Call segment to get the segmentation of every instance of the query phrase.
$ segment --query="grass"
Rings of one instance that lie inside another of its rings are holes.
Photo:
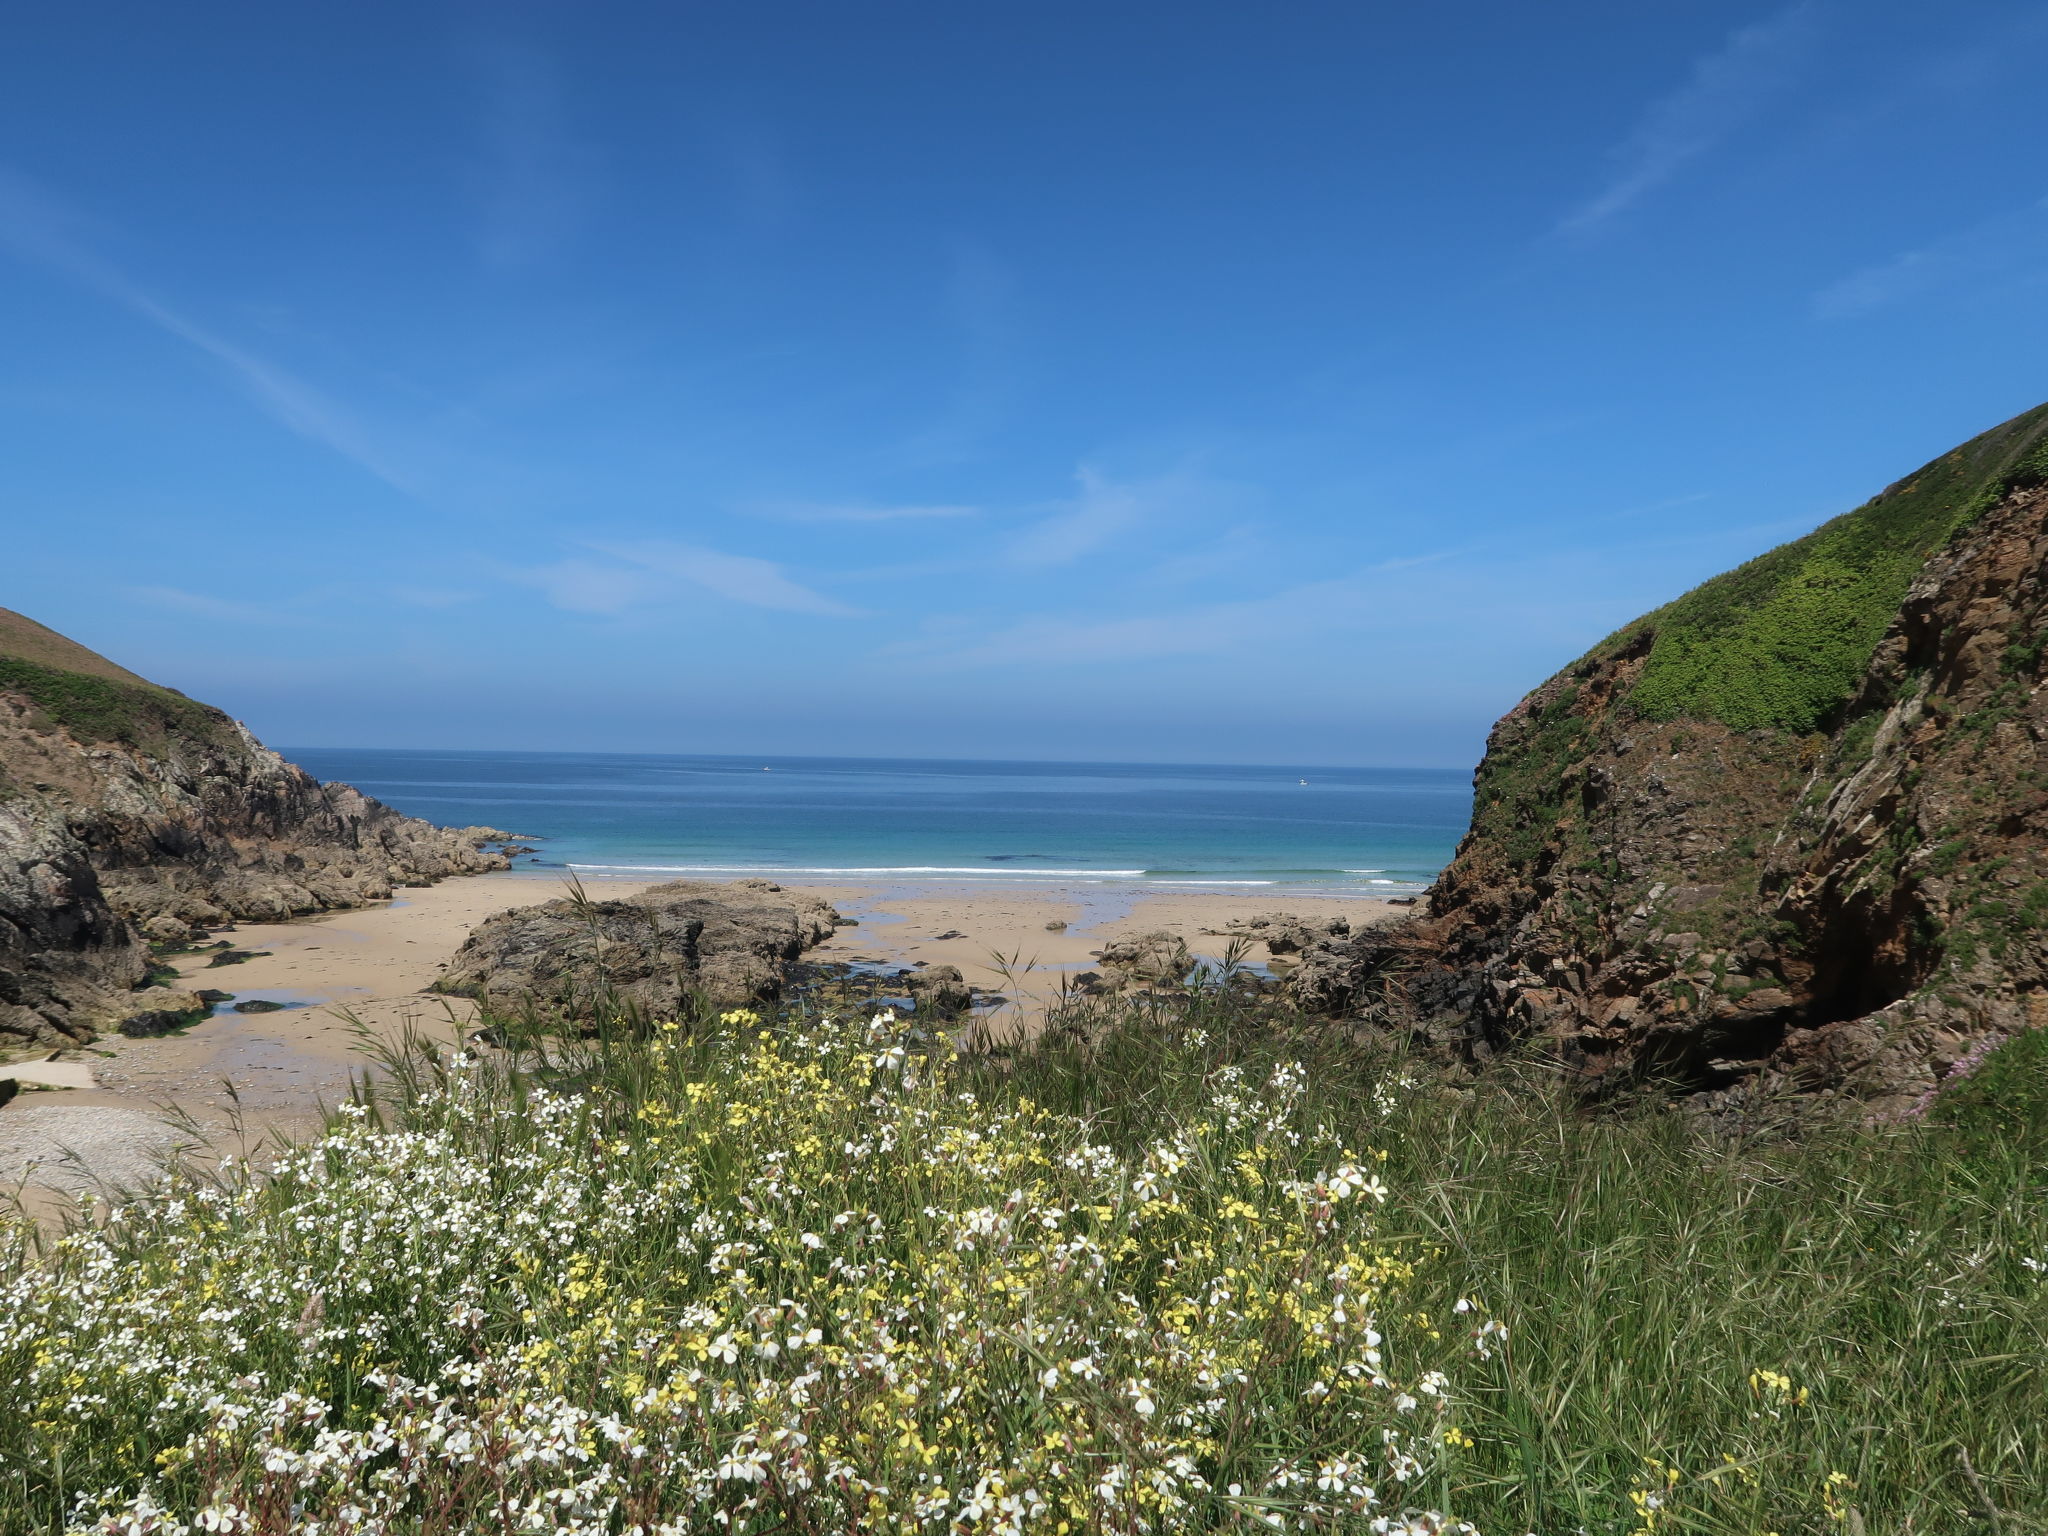
[[[1629,703],[1654,720],[1709,718],[1739,729],[1770,728],[1799,734],[1833,728],[1913,579],[1928,558],[2010,489],[2048,478],[2048,407],[2043,405],[1961,446],[1858,509],[1710,581],[1628,627],[1601,651],[1649,628],[1656,638]]]
[[[84,743],[120,742],[149,748],[181,736],[205,740],[217,737],[228,722],[219,712],[175,692],[144,683],[128,682],[41,664],[21,657],[0,653],[0,690],[23,694],[50,720]]]
[[[1794,1138],[1720,1134],[1656,1106],[1590,1119],[1537,1077],[1450,1080],[1361,1033],[1288,1017],[1225,976],[1181,999],[1075,1003],[1034,1046],[964,1055],[889,1022],[695,1017],[668,1028],[615,1022],[568,1041],[501,1021],[513,1048],[479,1060],[416,1040],[390,1052],[382,1089],[346,1107],[325,1141],[284,1156],[271,1180],[187,1181],[52,1242],[18,1229],[0,1288],[0,1490],[0,1530],[236,1530],[945,1531],[1441,1530],[1458,1521],[1490,1533],[2017,1531],[2048,1529],[2048,1050],[2023,1035],[1909,1124],[1811,1123]]]

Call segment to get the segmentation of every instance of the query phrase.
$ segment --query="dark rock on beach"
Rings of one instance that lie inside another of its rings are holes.
[[[662,1016],[680,1010],[692,994],[702,994],[718,1007],[739,1007],[779,997],[791,962],[833,934],[837,914],[828,902],[759,880],[724,883],[677,881],[618,900],[563,898],[494,915],[478,926],[454,956],[436,990],[484,999],[498,1008],[566,1011],[590,1004],[621,1004]]]
[[[974,994],[958,968],[949,964],[931,965],[912,976],[908,983],[908,989],[921,1014],[955,1015],[966,1011],[974,1005]]]
[[[212,1006],[198,995],[169,987],[153,987],[130,994],[125,1001],[122,1015],[115,1026],[120,1035],[145,1038],[159,1036],[189,1027],[207,1017]]]

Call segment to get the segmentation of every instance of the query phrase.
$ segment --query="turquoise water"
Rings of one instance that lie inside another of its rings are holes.
[[[1465,771],[556,753],[301,749],[285,753],[319,778],[345,781],[407,813],[452,825],[488,824],[543,840],[520,865],[596,878],[766,875],[788,881],[1135,885],[1193,890],[1270,887],[1381,896],[1417,893],[1447,862],[1470,814],[1469,774]]]

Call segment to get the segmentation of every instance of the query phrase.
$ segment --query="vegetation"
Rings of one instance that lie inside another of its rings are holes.
[[[961,1054],[892,1020],[705,1018],[555,1040],[500,1020],[509,1048],[479,1057],[413,1040],[389,1054],[382,1088],[346,1106],[323,1140],[281,1156],[271,1179],[182,1180],[45,1244],[21,1226],[0,1282],[0,1523],[8,1531],[1268,1531],[1701,1532],[2030,1531],[2048,1520],[2048,1230],[2048,1057],[2028,1038],[1993,1053],[1959,1096],[1902,1125],[1821,1127],[1789,1141],[1712,1136],[1670,1111],[1586,1119],[1537,1080],[1462,1085],[1351,1034],[1277,1014],[1225,971],[1176,1001],[1076,1003],[1030,1048]]]
[[[206,738],[217,734],[226,721],[219,712],[175,692],[144,683],[133,683],[40,664],[17,656],[0,654],[0,690],[24,695],[54,723],[86,743],[115,742],[148,747],[178,735]]]
[[[1834,726],[1914,576],[1930,556],[2014,486],[2048,478],[2048,405],[2017,418],[1946,455],[1864,506],[1702,585],[1623,631],[1609,646],[1649,628],[1656,638],[1629,702],[1649,719],[1706,718],[1740,729],[1771,728],[1801,734]]]

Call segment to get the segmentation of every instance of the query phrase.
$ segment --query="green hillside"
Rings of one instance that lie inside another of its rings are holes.
[[[1651,719],[1708,718],[1738,729],[1775,728],[1802,734],[1827,727],[1851,694],[1917,571],[1950,539],[2013,487],[2048,479],[2048,404],[2034,409],[1960,446],[1857,509],[1692,590],[1603,643],[1598,656],[1650,630],[1656,635],[1645,668],[1628,702]]]
[[[17,612],[0,607],[0,690],[25,697],[49,721],[83,742],[120,742],[140,746],[156,745],[172,735],[209,736],[227,725],[226,716],[175,691],[156,685]]]

